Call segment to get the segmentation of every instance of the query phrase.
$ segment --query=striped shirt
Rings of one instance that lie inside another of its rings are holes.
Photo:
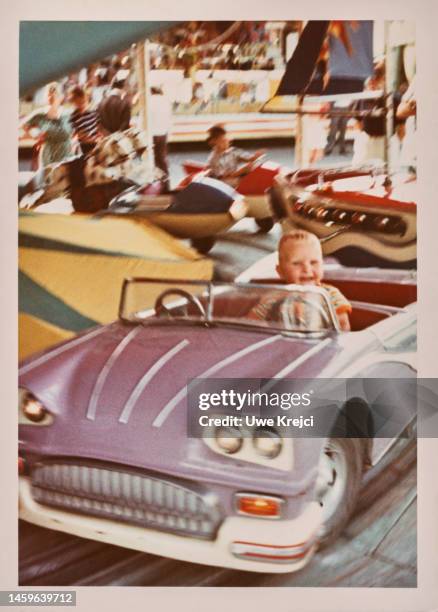
[[[323,288],[327,291],[329,295],[329,299],[337,315],[341,314],[346,313],[348,314],[352,312],[352,307],[350,303],[340,290],[334,286],[322,283],[321,286]]]
[[[97,112],[92,110],[87,110],[81,113],[79,110],[75,110],[70,116],[70,120],[74,133],[78,138],[80,143],[93,143],[96,141],[98,134],[98,119]]]
[[[247,162],[251,160],[253,156],[249,153],[234,147],[229,147],[226,151],[222,152],[213,151],[208,158],[208,166],[211,171],[211,175],[215,178],[222,179],[237,171],[242,164],[242,162]]]
[[[319,308],[312,308],[312,296],[309,295],[304,302],[297,301],[291,313],[288,305],[288,312],[284,312],[283,303],[285,300],[284,292],[277,292],[273,291],[252,308],[246,317],[255,320],[277,321],[281,317],[284,321],[286,314],[288,319],[294,322],[297,327],[303,327],[312,328],[318,325],[318,321],[314,320]],[[327,291],[330,303],[338,316],[344,313],[350,314],[352,310],[351,305],[342,293],[336,287],[326,284],[318,285]],[[319,304],[319,299],[315,301],[315,306]]]

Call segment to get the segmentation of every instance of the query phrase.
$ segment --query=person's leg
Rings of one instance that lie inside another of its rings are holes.
[[[338,126],[338,135],[337,142],[339,146],[339,152],[342,154],[346,152],[346,143],[345,138],[348,119],[348,117],[339,117]]]
[[[309,157],[309,165],[312,165],[316,163],[322,159],[324,155],[325,150],[321,148],[314,148],[310,150]]]
[[[169,171],[167,160],[167,135],[153,136],[154,151],[154,155],[155,165],[166,174],[166,179],[164,183],[165,188],[166,192],[170,190]]]
[[[327,143],[324,150],[325,154],[330,154],[333,149],[335,145],[336,137],[338,130],[338,117],[332,116],[331,118],[328,137],[327,138]]]

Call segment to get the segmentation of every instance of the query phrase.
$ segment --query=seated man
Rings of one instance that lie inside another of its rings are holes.
[[[266,153],[264,150],[257,151],[253,154],[248,153],[240,149],[231,146],[225,128],[220,125],[215,125],[209,129],[209,135],[207,141],[208,145],[212,148],[212,152],[208,159],[208,167],[210,170],[210,175],[227,183],[233,187],[237,187],[239,181],[242,176],[250,171],[254,162]]]
[[[281,279],[288,284],[307,285],[314,285],[327,290],[328,298],[336,313],[341,330],[350,331],[349,314],[352,309],[348,301],[336,287],[322,283],[323,273],[323,262],[321,245],[315,234],[302,230],[293,230],[282,237],[279,244],[279,262],[276,269]],[[318,304],[312,304],[312,297],[304,296],[302,300],[297,299],[293,306],[293,312],[281,312],[284,321],[286,316],[292,327],[313,328],[312,318],[322,307]],[[278,305],[278,295],[274,291],[253,308],[247,316],[251,319],[260,320],[269,320],[273,318],[273,311],[282,309],[282,304]],[[287,305],[290,311],[291,305]]]

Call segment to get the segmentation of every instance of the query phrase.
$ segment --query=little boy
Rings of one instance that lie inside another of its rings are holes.
[[[307,285],[315,285],[321,287],[327,291],[329,299],[337,315],[340,328],[344,331],[350,331],[349,314],[352,309],[350,304],[345,297],[336,287],[322,283],[323,273],[323,262],[321,245],[316,235],[303,230],[294,230],[284,235],[279,242],[278,253],[278,264],[276,269],[281,279],[288,284]],[[261,320],[268,319],[276,300],[274,292],[273,295],[262,301],[249,312],[249,318]],[[302,319],[306,319],[305,312],[306,304],[297,302],[297,309],[301,310]],[[306,307],[310,309],[311,305]]]
[[[253,155],[240,149],[231,146],[225,128],[220,125],[215,125],[209,129],[209,135],[207,139],[208,145],[212,148],[212,152],[208,159],[208,167],[210,170],[211,176],[227,183],[234,187],[236,187],[241,177],[250,171],[253,163],[255,161],[265,154],[265,150],[256,151]]]

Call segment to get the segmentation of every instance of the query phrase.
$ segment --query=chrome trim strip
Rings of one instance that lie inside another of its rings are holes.
[[[22,375],[28,372],[49,360],[56,357],[66,351],[76,346],[93,338],[103,332],[107,330],[107,327],[98,327],[98,328],[79,338],[77,338],[66,344],[50,352],[45,354],[28,364],[22,367],[19,371],[19,375]]]
[[[237,542],[233,542],[230,547],[233,555],[239,558],[257,562],[265,562],[277,564],[286,563],[284,564],[302,563],[304,559],[312,554],[315,546],[315,539],[301,545],[292,545],[289,547],[279,547],[253,543]]]
[[[114,364],[118,358],[131,341],[139,332],[142,328],[139,326],[131,330],[117,345],[110,355],[98,376],[94,387],[90,397],[86,418],[90,420],[94,420],[96,415],[98,401],[104,385],[109,374]]]
[[[189,344],[189,340],[185,339],[179,343],[160,357],[153,365],[143,376],[137,384],[129,397],[119,418],[119,423],[128,423],[132,411],[138,399],[148,384],[161,368],[179,352]]]
[[[255,343],[225,358],[214,365],[198,376],[198,378],[208,377],[214,374],[224,367],[245,356],[250,353],[283,338],[280,334]],[[166,405],[157,416],[153,422],[153,427],[161,427],[169,415],[179,403],[187,394],[187,388],[185,385]]]

